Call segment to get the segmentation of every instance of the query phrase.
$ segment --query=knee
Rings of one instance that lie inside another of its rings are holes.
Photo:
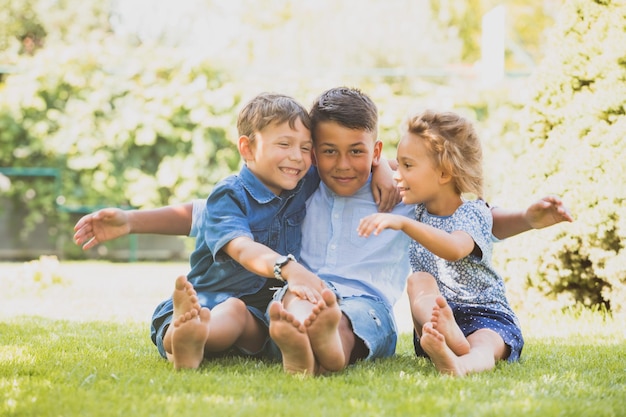
[[[230,298],[223,302],[224,308],[228,310],[228,311],[238,315],[241,314],[245,313],[247,310],[246,304],[241,300],[237,298]]]
[[[412,293],[420,289],[428,288],[433,286],[437,286],[436,280],[434,278],[431,274],[424,272],[417,272],[410,275],[407,280],[407,290]]]

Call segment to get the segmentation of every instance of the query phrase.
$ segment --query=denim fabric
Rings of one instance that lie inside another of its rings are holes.
[[[404,290],[410,267],[408,257],[409,237],[400,231],[385,230],[378,235],[365,238],[358,235],[357,228],[361,218],[376,213],[378,209],[372,195],[370,181],[352,196],[338,196],[322,183],[307,202],[307,215],[303,223],[302,264],[325,280],[333,282],[342,296],[368,294],[384,299],[390,305],[394,305]],[[393,209],[393,213],[413,219],[414,207],[400,203]]]
[[[394,355],[397,342],[397,329],[392,308],[382,299],[371,295],[349,296],[342,296],[338,290],[331,282],[326,282],[327,286],[335,291],[341,311],[350,321],[354,334],[363,341],[368,350],[368,354],[365,360],[389,357]],[[280,352],[272,340],[266,351],[269,358],[280,361]],[[288,288],[287,284],[274,294],[274,301],[281,301]],[[266,313],[269,318],[269,313]]]
[[[300,256],[301,240],[301,224],[305,216],[307,199],[319,185],[319,177],[315,168],[311,168],[305,177],[294,190],[286,190],[279,197],[273,193],[244,166],[238,175],[230,176],[217,185],[207,200],[201,226],[196,243],[196,247],[190,258],[191,270],[187,276],[198,295],[200,306],[212,308],[231,297],[239,298],[258,292],[266,282],[266,278],[253,274],[222,252],[224,245],[238,237],[248,237],[282,254],[292,253],[298,260]],[[152,340],[156,343],[159,328],[165,326],[173,311],[171,298],[158,305],[154,313],[151,334]]]

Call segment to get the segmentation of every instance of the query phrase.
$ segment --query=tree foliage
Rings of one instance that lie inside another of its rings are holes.
[[[59,190],[48,181],[13,178],[10,189],[2,193],[29,213],[26,231],[44,218],[59,224],[59,230],[71,230],[71,226],[63,223],[57,205],[70,210],[75,207],[120,206],[148,207],[186,201],[199,196],[207,196],[214,183],[238,168],[239,159],[232,133],[240,96],[226,76],[205,59],[191,60],[174,49],[155,45],[131,45],[104,31],[100,35],[75,38],[68,45],[60,41],[49,44],[33,56],[20,58],[20,68],[1,85],[0,108],[0,167],[51,167],[61,170],[62,183]]]
[[[506,53],[508,70],[529,70],[529,66],[541,60],[545,41],[545,29],[552,25],[558,8],[563,0],[544,0],[540,2],[529,2],[525,0],[459,0],[437,1],[430,0],[430,5],[436,20],[440,26],[448,28],[448,37],[459,39],[462,43],[461,58],[464,62],[477,62],[481,57],[481,45],[482,19],[484,15],[497,6],[504,6],[506,10],[506,24],[507,32]]]
[[[623,157],[626,153],[626,142],[623,138],[626,127],[626,6],[622,1],[603,0],[575,0],[567,3],[555,29],[544,61],[532,81],[532,94],[527,109],[525,128],[529,139],[516,167],[518,174],[509,198],[513,202],[518,194],[522,196],[553,193],[562,195],[576,217],[575,223],[524,237],[525,244],[508,258],[514,268],[522,267],[524,279],[529,286],[560,299],[567,304],[579,303],[588,306],[602,306],[616,311],[623,310],[626,300],[626,249],[626,173]]]

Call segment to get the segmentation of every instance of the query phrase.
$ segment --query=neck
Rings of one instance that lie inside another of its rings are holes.
[[[449,216],[453,214],[459,208],[462,203],[461,195],[455,193],[454,194],[450,194],[439,197],[429,202],[425,203],[425,207],[429,213],[438,216]]]

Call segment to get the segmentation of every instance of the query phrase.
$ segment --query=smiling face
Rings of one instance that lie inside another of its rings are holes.
[[[287,122],[277,124],[271,123],[255,134],[253,139],[247,136],[240,136],[239,141],[239,150],[247,165],[254,175],[276,195],[280,195],[283,190],[290,190],[295,188],[299,180],[303,178],[312,164],[311,151],[313,145],[310,132],[304,125],[301,120],[297,119],[292,129]]]
[[[445,175],[441,169],[437,167],[424,142],[419,136],[407,132],[403,137],[398,146],[397,151],[398,169],[395,176],[402,199],[405,204],[429,203],[437,198],[442,186],[449,182],[449,176]]]
[[[315,160],[321,180],[335,193],[342,196],[351,196],[367,183],[373,165],[378,164],[381,152],[382,143],[376,140],[376,133],[360,129],[352,129],[345,127],[334,121],[324,121],[318,123],[315,128]]]

